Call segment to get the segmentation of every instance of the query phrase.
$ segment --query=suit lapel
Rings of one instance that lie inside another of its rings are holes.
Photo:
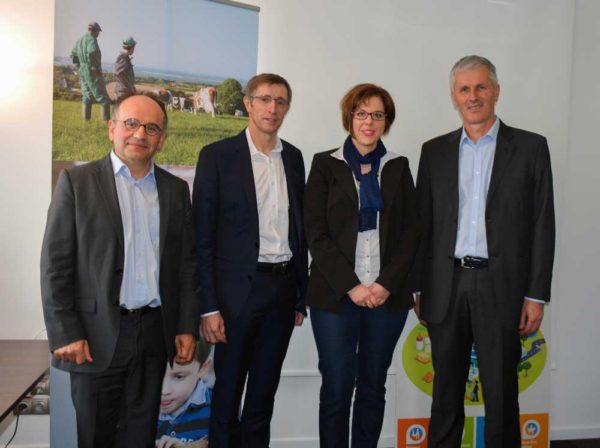
[[[353,173],[350,167],[346,162],[332,155],[333,160],[331,164],[331,170],[334,177],[339,184],[342,190],[350,197],[357,208],[359,207],[358,195]]]
[[[123,227],[121,214],[119,206],[113,169],[110,159],[110,154],[99,163],[96,173],[96,180],[101,194],[102,200],[107,211],[121,247],[124,247]]]
[[[443,157],[441,169],[448,174],[449,194],[449,198],[452,202],[454,216],[458,219],[459,199],[459,173],[460,169],[459,164],[459,156],[460,138],[462,134],[462,127],[448,136],[448,149],[440,152],[445,156]]]
[[[161,261],[166,243],[166,239],[167,231],[172,205],[170,192],[171,192],[166,183],[167,181],[161,168],[155,165],[154,170],[157,188],[159,205],[159,259]]]
[[[498,187],[510,160],[514,152],[515,148],[512,142],[512,137],[506,126],[500,121],[500,125],[494,158],[491,177],[486,200],[486,207],[490,202],[490,201]]]
[[[256,227],[258,230],[258,215],[256,191],[251,158],[245,131],[242,131],[238,136],[235,150],[235,158],[237,166],[231,171],[240,176],[241,183],[251,212],[255,220]]]

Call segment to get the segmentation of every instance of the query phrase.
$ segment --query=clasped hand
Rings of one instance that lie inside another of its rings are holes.
[[[358,306],[371,308],[375,308],[384,304],[390,296],[390,292],[386,288],[375,282],[368,287],[362,284],[356,286],[348,292],[348,295],[353,302]]]

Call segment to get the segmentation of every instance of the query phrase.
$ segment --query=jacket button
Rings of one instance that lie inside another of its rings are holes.
[[[251,281],[253,280],[253,277],[250,275],[248,275],[248,280]]]

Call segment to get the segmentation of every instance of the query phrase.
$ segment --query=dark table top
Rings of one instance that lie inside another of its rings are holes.
[[[4,419],[27,393],[32,386],[36,384],[49,368],[50,356],[47,340],[0,340],[0,422]]]

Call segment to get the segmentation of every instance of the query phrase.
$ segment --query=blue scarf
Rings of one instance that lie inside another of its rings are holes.
[[[377,228],[377,213],[383,210],[383,200],[378,180],[378,175],[381,158],[385,155],[387,151],[381,140],[378,141],[376,148],[365,156],[361,155],[353,143],[350,135],[344,143],[343,150],[344,158],[351,168],[356,179],[360,184],[359,192],[360,198],[359,232],[375,229]],[[361,169],[361,165],[370,165],[371,168],[368,174],[362,174]]]

